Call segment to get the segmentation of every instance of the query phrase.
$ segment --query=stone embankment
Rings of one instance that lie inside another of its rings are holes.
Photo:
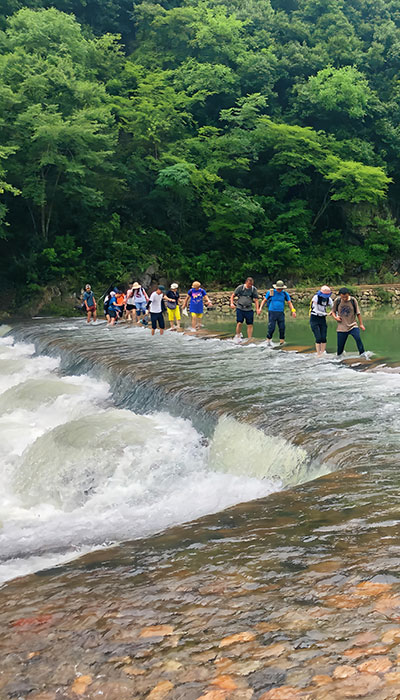
[[[365,307],[372,306],[378,306],[384,304],[390,304],[394,306],[400,305],[400,284],[398,285],[354,286],[349,286],[350,291],[358,300],[361,306]],[[312,297],[318,289],[315,287],[306,288],[305,287],[287,289],[292,298],[294,305],[304,306],[309,304]],[[222,313],[230,312],[230,298],[231,292],[227,291],[210,291],[208,294],[216,310]],[[265,294],[266,290],[260,288],[258,291],[261,299]],[[333,299],[337,294],[339,287],[333,287]]]

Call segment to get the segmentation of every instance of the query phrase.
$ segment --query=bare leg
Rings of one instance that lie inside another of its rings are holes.
[[[153,327],[151,330],[151,335],[154,336],[155,334],[155,330]]]
[[[91,313],[89,310],[87,313],[87,323],[90,323],[91,319]]]
[[[192,316],[192,318],[191,322],[192,328],[194,328],[196,331],[197,325],[197,318],[194,316]]]
[[[247,333],[248,339],[251,339],[253,335],[253,324],[249,325],[247,325]]]
[[[164,329],[162,328],[160,328],[160,335],[163,335],[164,333]]]
[[[93,313],[93,321],[96,322],[97,320],[97,311],[96,309]]]
[[[242,323],[238,322],[236,326],[236,336],[240,336],[242,325]]]
[[[320,351],[322,356],[326,350],[326,343],[321,343],[320,346],[321,350]]]

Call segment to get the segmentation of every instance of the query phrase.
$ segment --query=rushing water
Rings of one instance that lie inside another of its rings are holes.
[[[383,340],[383,319],[368,318],[366,346],[377,354],[359,373],[329,356],[321,361],[307,354],[237,346],[227,337],[203,339],[169,333],[152,339],[144,328],[87,326],[81,321],[38,321],[15,327],[0,340],[0,422],[3,488],[0,494],[0,576],[6,583],[0,593],[0,654],[0,699],[51,700],[81,696],[91,700],[165,700],[340,700],[357,696],[372,700],[396,700],[400,695],[400,615],[398,465],[400,422],[398,415],[399,376],[395,365],[386,368],[376,356],[397,358],[394,345],[400,326],[397,319],[386,320],[387,340]],[[289,326],[288,339],[298,344],[311,342],[306,322],[301,320]],[[208,323],[223,334],[234,325],[209,318]],[[37,575],[11,580],[33,571]]]
[[[279,352],[260,347],[239,347],[224,338],[201,339],[170,333],[152,339],[143,328],[88,326],[82,321],[39,321],[15,329],[0,340],[0,429],[4,487],[0,496],[0,576],[2,580],[57,564],[109,543],[147,536],[171,526],[303,482],[348,465],[390,464],[396,458],[400,436],[400,421],[397,411],[400,376],[381,373],[356,373],[330,359],[319,361],[309,355]]]

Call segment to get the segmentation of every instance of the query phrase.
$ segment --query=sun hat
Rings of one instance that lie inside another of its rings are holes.
[[[85,289],[91,289],[91,285],[90,284],[86,284],[85,287]]]
[[[111,291],[110,294],[111,297],[117,296],[116,295],[115,291]]]
[[[277,284],[273,284],[273,288],[276,289],[287,289],[287,287],[282,280],[279,280],[275,283]]]
[[[322,285],[318,294],[321,296],[325,298],[329,298],[332,294],[332,292],[328,285]]]
[[[132,285],[132,289],[140,289],[141,285],[137,282],[134,282]]]
[[[172,283],[170,286],[171,289],[176,289],[180,286],[176,283]]]
[[[338,293],[341,294],[346,295],[350,293],[348,288],[344,287],[340,288]]]

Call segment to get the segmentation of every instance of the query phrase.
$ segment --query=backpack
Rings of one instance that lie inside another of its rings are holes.
[[[266,301],[267,308],[269,309],[270,304],[272,300],[274,293],[275,290],[273,288],[269,290],[270,294],[270,295]],[[284,290],[282,290],[284,295],[284,301],[288,301],[285,295],[286,294],[288,293]]]
[[[340,297],[337,297],[334,303],[332,308],[335,314],[337,313],[338,307],[341,301]],[[354,311],[355,316],[357,313],[357,306],[354,297],[350,296],[350,298],[349,300],[352,304]]]

